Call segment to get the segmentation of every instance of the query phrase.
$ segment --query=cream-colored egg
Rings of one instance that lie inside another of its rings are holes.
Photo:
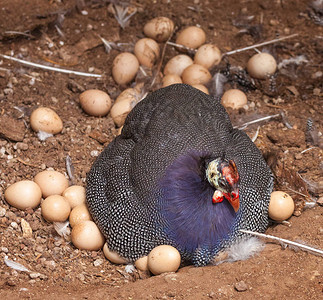
[[[154,65],[158,60],[160,56],[160,51],[159,46],[155,40],[148,38],[145,38],[138,40],[134,48],[134,52],[140,64],[147,67],[152,68]]]
[[[117,264],[126,264],[129,262],[124,258],[122,257],[117,253],[113,251],[110,251],[107,245],[107,243],[105,243],[103,247],[103,251],[106,258],[111,262]]]
[[[86,197],[86,192],[84,187],[82,186],[77,185],[73,185],[64,190],[63,194],[62,194],[69,203],[72,209],[78,205],[85,203]]]
[[[194,59],[194,63],[197,64],[201,65],[208,69],[212,68],[214,66],[219,64],[221,60],[221,53],[218,47],[212,44],[205,44],[200,47],[199,48],[195,54]]]
[[[195,26],[190,26],[181,31],[178,35],[176,41],[177,44],[183,45],[190,48],[195,49],[199,47],[205,43],[206,39],[206,35],[203,29],[200,28]],[[181,50],[183,49],[178,49]]]
[[[156,247],[149,253],[148,258],[148,266],[149,270],[155,275],[158,275],[165,272],[173,272],[177,271],[179,267],[181,262],[181,258],[180,254],[177,249],[171,246],[167,245],[161,245]]]
[[[43,197],[45,198],[51,195],[61,195],[67,188],[69,184],[67,179],[62,173],[55,171],[42,171],[35,176],[34,180],[39,186],[42,192]]]
[[[209,94],[209,92],[206,86],[205,86],[201,84],[195,84],[191,86],[193,87],[200,90],[205,93],[208,94]]]
[[[147,271],[149,270],[148,265],[148,256],[144,256],[135,261],[135,264],[136,268],[142,271]]]
[[[164,42],[169,38],[172,33],[174,29],[174,25],[173,21],[166,17],[156,17],[145,24],[143,31],[144,31],[145,35],[157,41],[158,42]]]
[[[74,207],[71,212],[69,216],[69,222],[71,226],[72,227],[73,227],[77,224],[84,221],[91,221],[92,219],[92,218],[88,209],[87,204],[86,206],[85,202]]]
[[[42,195],[41,189],[35,182],[28,180],[23,180],[15,183],[9,186],[5,191],[4,196],[6,200],[10,205],[19,209],[25,209],[30,207],[33,208],[37,207],[40,203]]]
[[[71,210],[70,206],[68,202],[63,196],[57,195],[51,195],[46,198],[41,204],[41,211],[42,215],[47,221],[52,222],[63,222],[67,220],[69,216]]]
[[[183,83],[190,84],[190,85],[199,84],[204,84],[208,82],[212,77],[209,71],[204,67],[196,64],[193,64],[189,66],[183,71],[182,77]]]
[[[268,212],[270,218],[276,221],[283,221],[288,219],[293,214],[294,210],[294,202],[292,198],[287,193],[280,191],[276,191],[272,192],[269,205]]]
[[[119,127],[123,125],[127,116],[140,99],[140,97],[139,93],[136,89],[132,88],[129,88],[124,91],[118,96],[113,105],[111,109],[110,114],[115,124]]]
[[[182,83],[182,80],[180,76],[176,74],[169,74],[165,76],[164,76],[162,80],[162,87],[164,87],[175,84],[180,83]]]
[[[247,70],[250,75],[254,78],[260,79],[264,79],[271,75],[275,73],[277,68],[277,64],[275,59],[271,54],[267,53],[260,53],[256,54],[250,58],[247,64]]]
[[[112,75],[117,84],[123,85],[128,83],[132,81],[134,78],[139,68],[139,62],[135,55],[131,53],[127,52],[125,52],[116,56],[116,57],[113,62],[112,69]]]
[[[173,57],[168,61],[164,68],[164,75],[175,74],[179,76],[182,76],[183,71],[189,66],[193,64],[193,60],[188,56],[183,54],[181,54]]]
[[[108,94],[100,90],[95,89],[91,89],[82,93],[79,98],[80,104],[83,110],[88,114],[92,116],[102,116],[106,115],[109,111],[112,105],[111,99],[110,98]]]
[[[224,93],[222,97],[221,102],[223,106],[228,108],[229,107],[233,109],[237,109],[241,108],[247,104],[247,97],[245,94],[245,93],[238,89],[229,89]]]
[[[62,131],[63,127],[63,123],[61,119],[55,111],[49,108],[45,107],[40,107],[35,110],[32,113],[30,117],[30,124],[33,130],[36,132],[42,131],[47,133],[56,134]]]
[[[98,250],[102,248],[104,243],[105,243],[105,239],[104,237],[97,226],[93,221],[84,221],[75,225],[72,230],[71,236],[72,244],[79,249],[89,250],[94,251]]]

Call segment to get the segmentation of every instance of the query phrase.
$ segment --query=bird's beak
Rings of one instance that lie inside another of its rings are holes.
[[[236,213],[239,209],[240,205],[239,196],[239,192],[238,188],[236,188],[230,193],[224,193],[224,195],[227,199],[233,208]]]

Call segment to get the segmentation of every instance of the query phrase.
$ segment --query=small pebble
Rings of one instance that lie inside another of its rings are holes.
[[[36,272],[31,272],[30,274],[29,272],[29,276],[31,279],[35,279],[40,277],[42,275],[40,273]]]
[[[236,289],[238,292],[242,292],[248,290],[248,286],[247,285],[244,281],[241,281],[234,284],[235,291]]]
[[[99,266],[103,263],[103,259],[99,258],[100,259],[96,259],[93,264],[94,264],[95,267]]]
[[[6,213],[6,209],[4,207],[0,207],[0,217],[4,217]]]

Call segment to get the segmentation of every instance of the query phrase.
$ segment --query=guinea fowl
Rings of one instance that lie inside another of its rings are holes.
[[[126,119],[122,132],[107,146],[94,163],[87,177],[87,203],[93,218],[106,238],[109,249],[130,261],[134,261],[139,258],[146,255],[156,246],[166,244],[176,247],[185,261],[189,261],[198,266],[207,265],[221,251],[241,240],[245,236],[239,229],[264,232],[268,223],[268,206],[273,184],[272,175],[259,150],[244,132],[234,129],[224,108],[219,101],[194,88],[184,84],[176,84],[153,92],[135,106]]]

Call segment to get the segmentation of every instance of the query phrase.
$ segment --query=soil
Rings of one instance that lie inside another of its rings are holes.
[[[194,0],[130,1],[129,11],[138,10],[131,18],[128,26],[122,29],[116,20],[109,1],[78,1],[2,0],[0,14],[0,53],[45,65],[104,75],[101,79],[66,74],[33,68],[2,58],[0,64],[0,227],[1,236],[0,259],[3,263],[6,257],[20,263],[33,272],[18,271],[0,263],[0,299],[7,299],[202,299],[320,299],[323,295],[323,258],[307,252],[295,251],[267,241],[265,249],[254,257],[247,260],[198,268],[191,266],[182,267],[176,272],[154,276],[140,272],[126,273],[124,265],[116,265],[107,261],[101,251],[86,251],[76,249],[73,244],[58,235],[51,224],[41,217],[40,208],[22,211],[9,206],[3,195],[6,188],[16,181],[33,178],[38,172],[50,168],[66,173],[66,156],[70,155],[74,168],[74,184],[85,185],[86,176],[96,156],[117,134],[118,130],[110,116],[98,118],[84,114],[77,99],[82,91],[92,88],[104,90],[114,99],[126,87],[116,85],[111,75],[112,60],[120,51],[114,49],[108,54],[99,36],[116,43],[130,43],[124,46],[131,50],[135,42],[143,36],[143,24],[157,16],[167,16],[175,22],[178,30],[190,25],[199,25],[207,33],[207,42],[214,43],[225,52],[295,33],[296,37],[259,48],[274,55],[278,63],[290,58],[298,58],[297,63],[286,64],[278,70],[276,76],[250,85],[250,80],[235,67],[245,68],[248,58],[256,52],[250,50],[225,57],[212,73],[227,70],[230,63],[231,80],[224,88],[237,87],[246,91],[249,103],[244,109],[228,111],[234,125],[261,117],[284,112],[284,118],[279,116],[243,129],[253,138],[259,125],[259,133],[255,142],[263,153],[276,176],[275,189],[287,191],[293,198],[296,206],[294,214],[287,222],[271,224],[266,233],[295,241],[299,241],[323,249],[323,229],[322,184],[322,68],[323,38],[322,11],[311,6],[311,1],[229,0],[210,1]],[[63,132],[41,142],[30,127],[29,118],[31,112],[38,106],[50,107],[56,111],[64,123]],[[171,46],[167,46],[161,66],[177,53]],[[31,237],[25,237],[21,226],[23,218],[32,228]],[[148,92],[160,87],[159,71],[156,83]],[[314,122],[311,131],[307,124],[309,118]],[[136,83],[143,81],[138,75]]]

